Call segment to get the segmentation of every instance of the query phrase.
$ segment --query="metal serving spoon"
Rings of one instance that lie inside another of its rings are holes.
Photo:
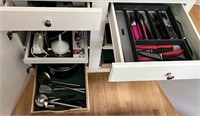
[[[49,100],[47,96],[44,94],[39,94],[35,96],[35,104],[40,107],[51,108],[55,108],[55,105],[59,105],[68,107],[77,108],[82,108],[79,106],[74,105],[58,102],[56,102],[62,99],[60,98],[56,98]],[[53,105],[48,105],[51,104]]]
[[[62,85],[71,86],[79,87],[81,86],[77,84],[67,83],[55,81],[52,81],[50,75],[46,72],[43,71],[38,74],[38,79],[41,84],[48,84],[46,85],[51,84],[58,84]]]

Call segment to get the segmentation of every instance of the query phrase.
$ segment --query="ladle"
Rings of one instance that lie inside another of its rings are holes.
[[[62,85],[71,86],[79,87],[81,86],[77,84],[67,83],[55,81],[52,81],[50,75],[46,72],[43,71],[39,73],[38,78],[39,82],[42,84],[58,84]]]
[[[44,94],[37,94],[39,95],[35,96],[35,102],[37,106],[42,107],[49,108],[49,106],[59,105],[73,108],[82,108],[79,106],[77,106],[69,104],[58,102],[56,101],[62,100],[60,98],[56,98],[54,99],[48,100],[48,97]],[[51,104],[53,105],[48,105]]]
[[[48,99],[46,95],[42,94],[39,94],[35,96],[35,100],[34,100],[36,105],[40,107],[44,107],[50,109],[55,109],[55,105],[48,105]]]

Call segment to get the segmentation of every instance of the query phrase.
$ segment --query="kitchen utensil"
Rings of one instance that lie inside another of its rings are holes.
[[[185,59],[181,57],[177,57],[171,56],[163,55],[160,53],[153,53],[149,52],[139,51],[138,53],[141,55],[151,58],[157,60],[163,61],[164,60],[168,61],[179,60],[185,60]]]
[[[180,49],[182,50],[177,50],[166,52],[161,53],[162,55],[171,56],[178,56],[182,54],[183,54],[184,50]],[[148,57],[142,56],[140,58],[139,56],[139,61],[153,61],[154,59]]]
[[[173,48],[174,45],[170,44],[166,44],[164,45],[137,45],[136,48],[137,49],[147,50],[152,49],[152,50],[164,48]]]
[[[48,105],[47,103],[47,99],[48,99],[46,95],[42,94],[39,94],[35,96],[34,100],[36,105],[40,107],[45,107],[49,109],[55,109],[55,106],[53,105]]]
[[[77,84],[67,83],[55,81],[52,81],[50,75],[46,72],[43,71],[38,74],[38,79],[41,84],[56,84],[70,86],[80,87],[81,86]]]
[[[146,49],[146,47],[144,47],[144,49],[138,49],[138,52],[139,50],[144,50],[148,52],[154,52],[154,53],[163,53],[163,52],[169,52],[174,50],[180,50],[181,48],[179,45],[173,45],[173,47],[170,48],[169,46],[168,48],[166,47],[166,48],[163,48],[162,47],[157,49]],[[146,46],[151,47],[149,45]],[[142,46],[139,47],[142,48]],[[163,47],[165,47],[163,46]]]
[[[76,91],[81,93],[85,93],[84,89],[85,91],[85,88],[77,88],[63,87],[58,88],[52,87],[51,87],[48,85],[40,85],[39,89],[39,93],[46,93],[51,94],[55,91],[62,91],[69,90]]]
[[[171,39],[178,39],[178,37],[172,26],[172,25],[169,19],[168,20],[168,16],[163,12],[161,12],[161,15],[167,30]]]
[[[144,36],[143,39],[148,39],[148,37],[146,29],[147,29],[146,26],[145,22],[144,22],[142,14],[138,12],[138,13],[140,20],[140,27],[142,31]]]
[[[170,39],[170,37],[168,33],[167,29],[162,18],[161,13],[160,15],[161,11],[157,10],[156,9],[154,15],[156,22],[157,20],[158,28],[158,29],[161,35],[162,39]]]
[[[51,45],[52,50],[55,54],[59,54],[61,57],[63,54],[67,54],[65,53],[70,52],[69,47],[69,46],[68,42],[67,42],[63,40],[62,39],[61,34],[59,34],[58,38],[59,36],[59,39],[52,42]]]
[[[133,38],[137,39],[136,40],[140,39],[140,37],[136,23],[136,22],[134,18],[134,14],[132,12],[130,13],[129,14],[131,25],[132,34]]]
[[[146,19],[145,16],[147,15],[140,13],[141,20],[143,20],[145,27],[147,35],[148,38],[146,39],[153,39],[153,35],[152,35],[149,23],[146,16]]]
[[[151,29],[152,34],[155,40],[156,39],[160,39],[161,37],[161,36],[157,28],[157,24],[156,21],[150,12],[146,11],[145,12],[146,14],[149,21],[149,22]]]
[[[77,71],[78,65],[76,64],[49,64],[46,66],[50,69],[50,73],[54,76],[60,78],[68,78],[72,76],[70,75],[72,75]]]
[[[69,107],[76,108],[80,108],[82,107],[73,105],[60,102],[56,102],[61,100],[61,98],[56,98],[49,100],[47,96],[44,94],[37,94],[39,95],[35,96],[35,102],[37,106],[42,107],[49,108],[50,105],[49,104],[55,105],[59,105]]]
[[[136,23],[137,28],[139,35],[140,38],[138,39],[143,39],[143,36],[142,31],[140,27],[141,23],[140,25],[141,22],[140,17],[137,15],[139,14],[138,10],[134,10],[133,13],[134,11],[134,15]]]

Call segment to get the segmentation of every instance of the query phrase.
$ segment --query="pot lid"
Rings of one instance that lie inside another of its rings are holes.
[[[62,40],[61,35],[60,33],[59,35],[59,39],[53,42],[52,41],[51,47],[52,45],[52,51],[57,54],[64,54],[68,52],[69,50],[69,46],[68,42]]]

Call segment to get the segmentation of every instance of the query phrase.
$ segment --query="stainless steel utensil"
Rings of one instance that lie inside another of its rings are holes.
[[[55,105],[48,105],[47,101],[48,103],[47,99],[48,101],[48,99],[46,95],[42,94],[39,94],[35,96],[35,100],[34,100],[36,105],[40,107],[45,107],[49,109],[55,109]]]
[[[41,84],[58,84],[62,85],[71,86],[79,87],[81,86],[77,84],[67,83],[55,81],[52,81],[50,75],[46,72],[43,71],[38,74],[38,79]]]
[[[57,88],[53,88],[48,85],[40,85],[39,89],[39,93],[44,93],[51,94],[55,91],[60,91],[67,90],[71,90],[76,91],[81,93],[85,93],[84,89],[85,91],[85,88],[73,88],[67,87]]]
[[[73,108],[82,108],[79,106],[73,105],[60,102],[56,102],[62,99],[61,98],[57,98],[49,100],[47,96],[44,94],[39,94],[35,96],[35,104],[40,107],[51,108],[55,108],[55,105],[59,105]],[[49,105],[50,104],[52,105]]]

